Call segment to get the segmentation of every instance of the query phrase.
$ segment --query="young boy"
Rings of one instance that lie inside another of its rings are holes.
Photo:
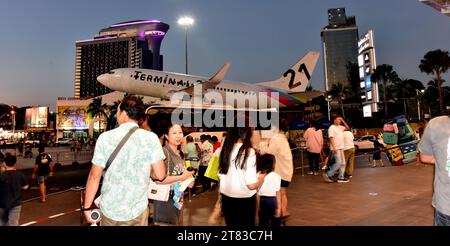
[[[265,154],[260,157],[259,165],[260,163],[259,172],[267,174],[261,187],[259,191],[260,206],[259,211],[259,226],[280,226],[281,206],[281,198],[280,193],[281,177],[277,173],[273,172],[275,161],[275,157],[270,154]]]
[[[16,171],[15,167],[16,163],[16,157],[11,155],[7,155],[4,160],[6,167],[6,171],[0,174],[0,226],[19,226],[19,221],[22,201],[21,194],[21,189],[28,189],[28,184],[24,174],[20,172]]]

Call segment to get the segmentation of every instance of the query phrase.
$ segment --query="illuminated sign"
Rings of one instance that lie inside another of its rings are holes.
[[[371,105],[366,105],[364,106],[363,107],[363,113],[364,117],[372,117],[372,112]]]
[[[364,60],[362,55],[359,55],[358,58],[358,66],[361,67],[364,65]]]
[[[150,31],[145,31],[145,35],[158,36],[164,36],[165,34],[165,32],[161,31],[154,30]]]
[[[359,70],[359,72],[360,78],[364,78],[365,74],[364,71],[364,67],[360,67]]]
[[[368,91],[367,94],[367,100],[372,100],[372,91]]]
[[[25,116],[25,124],[27,128],[45,128],[47,127],[48,115],[48,107],[38,107],[34,108],[30,108],[26,109]]]
[[[361,88],[365,88],[365,83],[363,80],[361,83],[360,81],[360,86]]]
[[[365,86],[367,89],[371,89],[372,87],[371,77],[369,76],[368,76],[365,81]]]
[[[88,106],[58,106],[58,129],[65,130],[84,130],[88,129],[89,124],[91,120],[87,112]]]

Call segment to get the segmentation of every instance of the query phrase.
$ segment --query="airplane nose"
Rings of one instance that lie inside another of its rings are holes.
[[[109,76],[107,74],[103,74],[97,77],[97,81],[101,83],[102,85],[107,86],[109,80]]]

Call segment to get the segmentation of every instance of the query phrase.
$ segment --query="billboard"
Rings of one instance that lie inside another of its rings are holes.
[[[372,109],[371,105],[364,105],[363,108],[363,113],[364,117],[372,117]]]
[[[26,109],[25,116],[25,125],[27,129],[30,128],[47,128],[48,116],[48,107],[33,107],[35,108],[30,108]]]
[[[370,117],[373,112],[378,112],[378,107],[376,106],[379,100],[378,91],[378,85],[376,81],[371,81],[371,76],[373,71],[376,67],[376,62],[374,42],[374,35],[372,30],[370,30],[358,41],[358,50],[359,54],[358,59],[361,93],[364,95],[360,97],[362,98],[365,104],[371,104],[364,106],[363,111],[365,117]],[[369,105],[372,105],[372,107],[369,111]]]
[[[57,128],[60,130],[87,130],[89,126],[91,120],[87,112],[89,106],[58,106],[57,124],[58,124]]]

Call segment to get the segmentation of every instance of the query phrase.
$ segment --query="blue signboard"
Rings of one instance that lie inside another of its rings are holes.
[[[367,89],[371,89],[372,87],[372,83],[371,78],[369,75],[368,78],[367,76],[365,81],[366,87]]]

